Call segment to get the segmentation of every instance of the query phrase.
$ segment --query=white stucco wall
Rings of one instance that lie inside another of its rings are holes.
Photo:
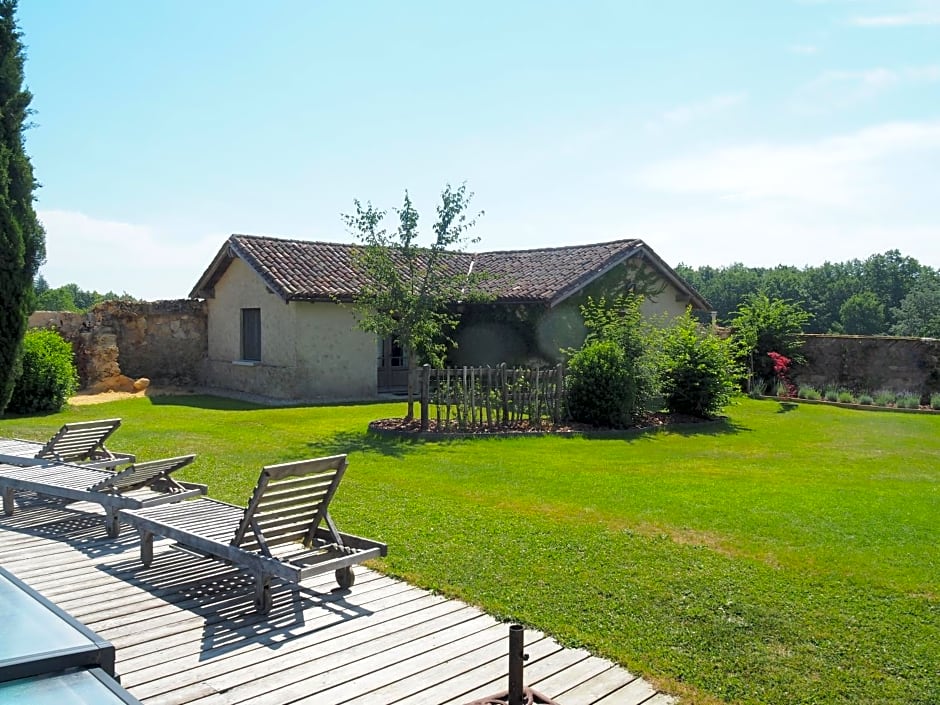
[[[683,314],[689,305],[688,297],[680,294],[679,290],[667,282],[663,282],[666,288],[660,293],[650,298],[645,298],[641,305],[640,309],[645,318],[654,319],[664,314],[671,319]]]
[[[208,358],[205,372],[209,385],[282,399],[356,399],[373,398],[376,394],[376,344],[374,336],[358,330],[352,310],[332,303],[285,302],[278,296],[268,291],[260,277],[241,260],[236,258],[215,286],[215,297],[208,300]],[[261,362],[248,364],[240,364],[241,312],[242,308],[259,308],[261,312]]]
[[[332,303],[320,302],[313,303],[297,302],[290,305],[295,314],[294,325],[295,334],[294,339],[298,379],[313,397],[336,398],[369,398],[376,396],[377,374],[377,347],[376,336],[359,330],[352,308]]]

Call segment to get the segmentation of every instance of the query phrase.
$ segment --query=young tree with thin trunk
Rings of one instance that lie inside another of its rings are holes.
[[[418,245],[418,214],[406,190],[402,208],[395,209],[399,224],[393,233],[382,227],[386,212],[355,200],[355,213],[342,215],[347,228],[363,246],[354,262],[369,282],[355,298],[359,328],[384,338],[392,335],[401,345],[409,361],[441,368],[448,348],[456,345],[450,336],[460,319],[455,305],[461,302],[486,300],[479,288],[481,276],[458,264],[455,256],[466,244],[478,241],[468,236],[476,220],[467,213],[472,196],[463,184],[455,189],[448,184],[443,190],[437,210],[437,220],[433,226],[434,240],[429,246]],[[409,402],[412,398],[411,378],[409,374]]]
[[[45,257],[44,232],[33,208],[34,192],[38,185],[34,179],[31,163],[25,151],[24,134],[32,95],[23,87],[25,55],[15,17],[17,0],[0,0],[0,414],[7,407],[16,379],[20,347],[26,330],[34,278]]]

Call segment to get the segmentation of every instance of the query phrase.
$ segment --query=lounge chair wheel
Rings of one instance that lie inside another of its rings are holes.
[[[355,584],[355,574],[351,566],[347,566],[336,570],[335,575],[337,582],[342,589],[349,589]]]
[[[263,615],[267,615],[271,611],[273,604],[273,598],[270,585],[264,585],[262,589],[260,598],[256,597],[255,600],[255,605],[258,612]]]

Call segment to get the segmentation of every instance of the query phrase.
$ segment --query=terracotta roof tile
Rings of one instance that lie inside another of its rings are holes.
[[[353,263],[354,253],[361,249],[359,245],[282,239],[247,235],[232,235],[191,293],[192,297],[209,297],[217,280],[221,277],[233,257],[240,257],[261,276],[270,289],[286,300],[351,300],[366,282]],[[640,239],[629,239],[603,243],[540,249],[473,253],[455,252],[448,257],[454,274],[467,273],[472,263],[475,271],[487,275],[482,287],[498,301],[554,303],[568,296],[621,262],[639,252],[649,249]],[[669,268],[654,255],[654,260]]]

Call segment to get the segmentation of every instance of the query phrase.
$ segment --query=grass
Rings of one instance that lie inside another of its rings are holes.
[[[332,509],[341,529],[388,542],[390,555],[376,567],[415,583],[478,604],[497,616],[521,621],[617,661],[691,703],[801,703],[934,704],[940,701],[940,417],[869,412],[743,399],[722,423],[610,438],[498,438],[414,443],[373,437],[364,431],[369,420],[403,414],[400,404],[270,409],[208,397],[155,397],[77,408],[47,417],[0,420],[0,435],[42,439],[66,421],[117,416],[125,420],[111,447],[135,451],[143,459],[187,452],[200,453],[184,477],[209,483],[212,496],[243,504],[262,464],[348,451],[351,465]]]

